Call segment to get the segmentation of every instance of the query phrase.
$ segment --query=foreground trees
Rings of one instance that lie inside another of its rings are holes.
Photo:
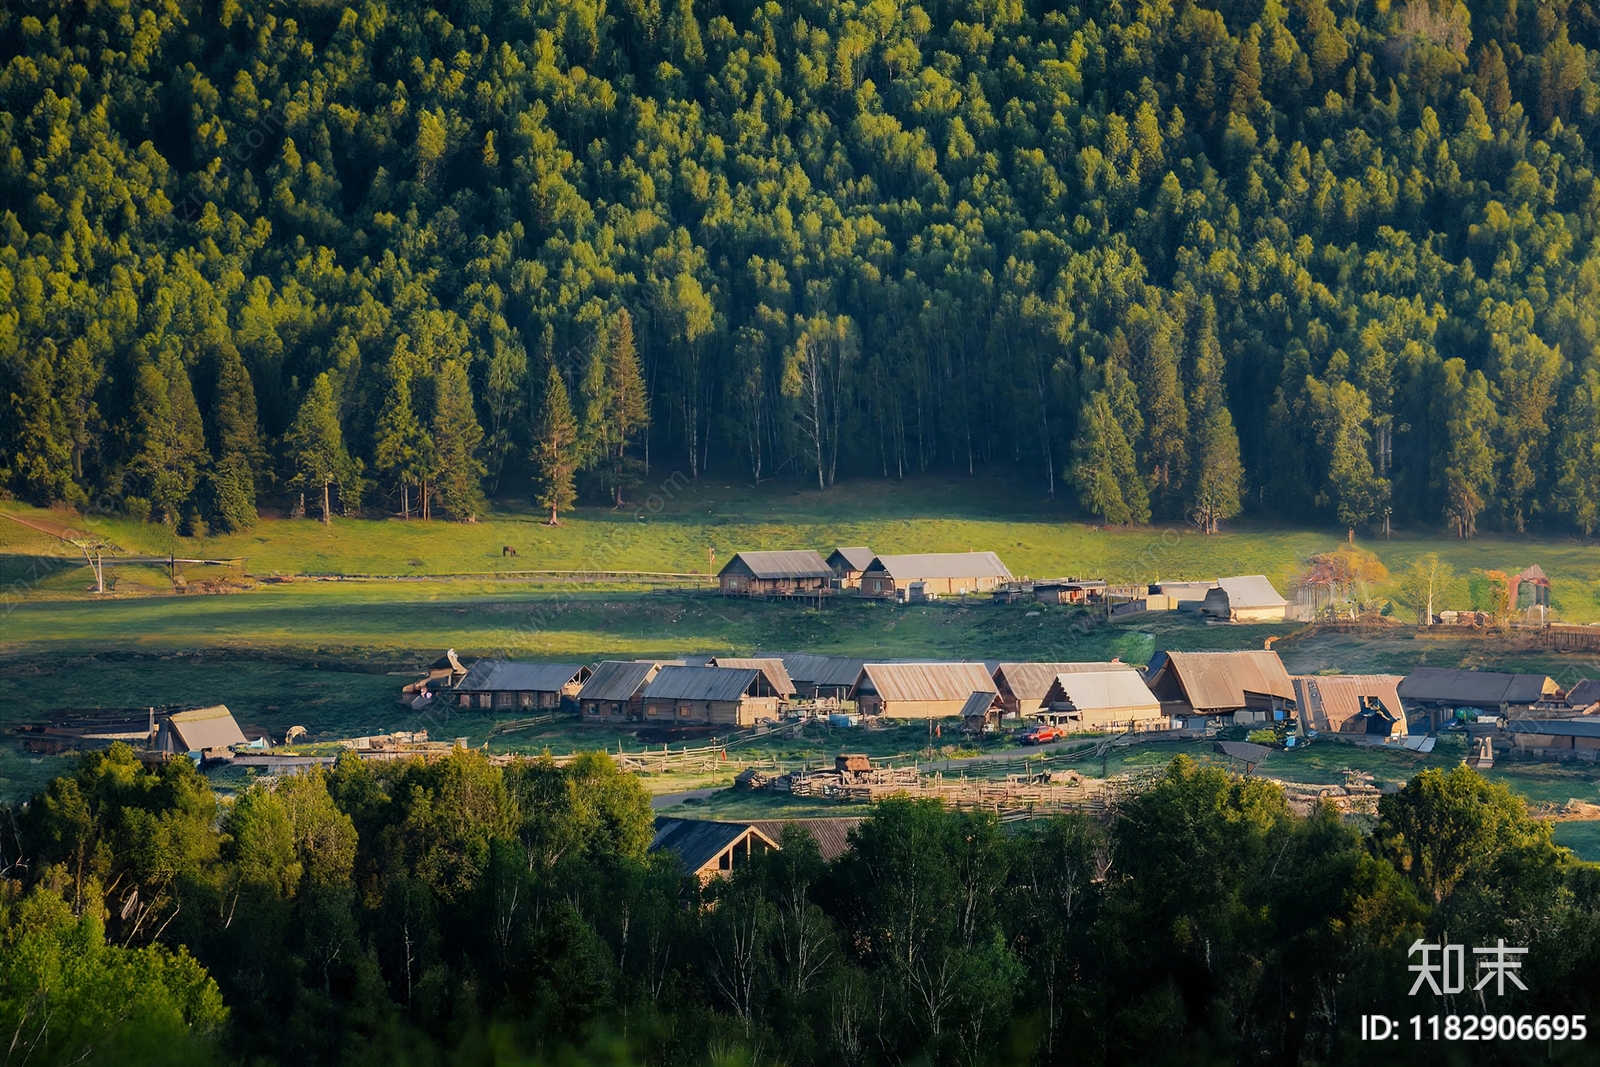
[[[216,1052],[288,1062],[351,1062],[498,1048],[538,1054],[566,1045],[664,1063],[703,1063],[708,1047],[799,1063],[1167,1062],[1176,1043],[1225,1062],[1387,1061],[1359,1039],[1359,1014],[1406,1001],[1408,946],[1419,937],[1477,944],[1503,936],[1529,948],[1528,993],[1495,1001],[1495,1011],[1592,1012],[1600,994],[1591,977],[1600,946],[1600,878],[1558,847],[1517,798],[1465,768],[1426,771],[1381,803],[1376,829],[1366,837],[1327,808],[1296,816],[1275,784],[1178,759],[1106,827],[1072,816],[1002,827],[992,814],[948,812],[934,802],[884,801],[851,835],[851,849],[830,863],[800,825],[783,830],[782,845],[705,887],[684,879],[673,855],[647,852],[653,831],[647,794],[604,755],[494,765],[464,750],[434,762],[369,763],[347,754],[334,769],[249,788],[221,807],[188,760],[146,769],[121,746],[85,759],[8,824],[0,849],[11,878],[0,886],[0,1022],[32,1043],[32,1062]],[[1465,999],[1436,1009],[1478,1011]]]

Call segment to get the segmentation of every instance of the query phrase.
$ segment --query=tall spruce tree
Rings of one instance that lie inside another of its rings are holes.
[[[1239,514],[1244,473],[1240,457],[1239,441],[1227,403],[1223,355],[1216,331],[1216,312],[1212,297],[1203,297],[1191,404],[1193,432],[1189,452],[1194,461],[1190,514],[1198,526],[1208,534],[1217,532],[1219,524]]]
[[[389,388],[375,428],[373,458],[376,469],[391,480],[399,492],[401,515],[410,520],[414,502],[426,519],[426,485],[435,466],[433,444],[416,415],[411,388],[412,371],[403,334],[389,363]],[[413,490],[419,491],[414,501]]]
[[[571,408],[569,393],[559,370],[553,365],[548,368],[545,393],[531,457],[537,468],[536,484],[538,504],[550,512],[549,525],[558,526],[560,512],[571,509],[576,500],[575,476],[579,466],[579,428]]]
[[[440,506],[448,516],[463,521],[473,521],[485,508],[482,486],[485,467],[478,454],[484,435],[475,413],[471,389],[464,364],[451,359],[441,366],[435,379],[435,406],[430,426],[435,456],[437,497]]]
[[[649,405],[635,342],[631,316],[625,307],[616,312],[611,326],[607,368],[610,434],[609,478],[615,506],[622,507],[626,490],[636,487],[642,479],[643,462],[630,454],[630,450],[649,429]]]
[[[1555,493],[1556,508],[1570,516],[1585,537],[1591,536],[1600,525],[1600,371],[1591,365],[1585,368],[1570,390],[1562,423],[1557,453],[1558,481]]]
[[[1107,525],[1129,525],[1147,523],[1151,517],[1145,479],[1138,469],[1134,443],[1139,427],[1137,412],[1129,398],[1133,386],[1114,357],[1104,367],[1103,387],[1092,393],[1081,411],[1073,474],[1080,501],[1087,511],[1100,515]]]
[[[348,516],[359,508],[360,461],[352,458],[345,449],[338,400],[332,379],[326,372],[317,377],[302,402],[284,441],[292,473],[288,483],[289,487],[319,498],[321,523],[331,523],[334,492],[337,488],[340,510]]]
[[[215,396],[212,407],[212,426],[217,459],[208,476],[212,522],[228,531],[246,530],[257,521],[256,500],[258,472],[266,457],[260,442],[257,406],[253,384],[236,347],[226,342],[217,353]]]

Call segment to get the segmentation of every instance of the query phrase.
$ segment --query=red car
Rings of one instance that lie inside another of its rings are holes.
[[[1057,726],[1045,724],[1031,728],[1021,736],[1020,742],[1024,745],[1041,745],[1063,740],[1066,736],[1066,731]]]

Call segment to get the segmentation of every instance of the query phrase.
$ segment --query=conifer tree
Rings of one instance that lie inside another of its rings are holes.
[[[1143,454],[1144,468],[1149,471],[1152,504],[1159,514],[1181,515],[1183,485],[1188,464],[1189,412],[1184,400],[1180,375],[1179,352],[1181,333],[1171,314],[1157,302],[1150,309],[1138,308],[1141,329],[1140,391],[1145,419]]]
[[[407,354],[406,336],[402,334],[389,365],[390,387],[376,425],[373,456],[376,469],[391,478],[400,490],[402,515],[409,521],[412,511],[412,490],[423,488],[434,465],[432,443],[416,416],[411,389],[412,372]],[[416,502],[420,509],[424,503],[423,492]]]
[[[625,490],[635,487],[640,479],[642,464],[629,454],[629,449],[649,428],[649,407],[635,342],[631,316],[625,307],[616,312],[610,331],[607,372],[611,453],[609,477],[616,507],[623,506]]]
[[[320,522],[331,523],[333,490],[337,487],[341,510],[348,515],[358,508],[360,462],[349,455],[345,448],[336,392],[330,375],[325,371],[317,377],[304,399],[285,439],[292,475],[288,483],[290,488],[320,496]]]
[[[230,342],[222,346],[217,356],[216,389],[212,412],[212,420],[217,459],[208,477],[210,492],[210,511],[214,522],[229,532],[247,529],[256,522],[257,471],[265,457],[259,438],[257,405],[253,384],[237,350]]]
[[[1446,389],[1449,414],[1447,426],[1448,447],[1444,477],[1446,493],[1446,513],[1458,537],[1469,538],[1475,535],[1477,518],[1496,490],[1496,455],[1490,444],[1498,428],[1499,418],[1485,377],[1480,370],[1466,374],[1464,360],[1453,359],[1446,362]]]
[[[441,366],[435,381],[435,408],[431,423],[431,433],[435,455],[437,496],[441,507],[449,517],[471,522],[485,507],[481,484],[485,468],[477,453],[484,437],[474,410],[472,393],[465,366],[452,359]]]
[[[171,526],[188,517],[193,508],[192,499],[203,463],[209,458],[205,450],[203,426],[186,370],[176,356],[168,356],[160,367],[144,362],[136,372],[134,407],[134,431],[140,447],[129,468],[147,494],[151,517]]]
[[[1114,349],[1103,370],[1103,387],[1090,395],[1081,412],[1073,475],[1084,508],[1101,516],[1106,525],[1134,525],[1150,521],[1149,500],[1145,480],[1138,470],[1134,442],[1142,425],[1137,412],[1137,395]]]
[[[1590,366],[1585,368],[1570,391],[1557,452],[1558,480],[1555,497],[1558,509],[1569,515],[1587,538],[1600,526],[1600,370]]]
[[[1194,460],[1193,486],[1190,513],[1197,525],[1208,534],[1216,533],[1220,524],[1240,512],[1243,475],[1238,438],[1226,400],[1226,387],[1223,375],[1224,361],[1216,330],[1216,315],[1214,301],[1208,294],[1202,302],[1192,400],[1194,433],[1189,450]]]
[[[575,476],[579,463],[579,428],[572,412],[568,390],[559,370],[553,365],[548,368],[545,395],[531,459],[537,466],[536,485],[539,505],[550,512],[549,525],[558,526],[560,512],[570,509],[576,501]]]

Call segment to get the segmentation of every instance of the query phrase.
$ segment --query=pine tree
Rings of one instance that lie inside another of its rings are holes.
[[[227,531],[234,532],[250,528],[257,519],[256,505],[257,471],[266,458],[259,437],[257,406],[253,384],[236,348],[229,342],[218,353],[216,389],[212,412],[213,434],[218,458],[209,474],[210,512],[214,523]]]
[[[579,461],[581,469],[588,471],[604,467],[611,451],[611,424],[607,416],[611,405],[609,394],[610,386],[606,364],[610,343],[607,329],[602,329],[596,333],[586,353],[583,373],[579,383]]]
[[[341,509],[347,516],[358,508],[360,462],[349,455],[345,449],[339,413],[339,405],[331,376],[325,372],[318,376],[303,401],[285,440],[293,473],[288,483],[290,487],[320,495],[320,519],[325,525],[331,522],[333,489],[337,486]]]
[[[517,428],[521,425],[524,412],[524,391],[528,370],[527,353],[521,341],[505,324],[504,320],[497,315],[494,326],[493,348],[487,371],[484,401],[489,417],[488,433],[486,438],[487,470],[491,490],[497,489],[502,471],[514,445]]]
[[[1180,376],[1179,357],[1180,333],[1170,314],[1157,304],[1145,316],[1140,365],[1140,392],[1145,420],[1143,456],[1145,469],[1149,471],[1152,503],[1159,514],[1176,516],[1181,513],[1183,483],[1188,463],[1189,412],[1184,400]]]
[[[451,360],[441,366],[436,377],[435,409],[431,422],[431,433],[436,460],[438,499],[446,514],[460,521],[473,521],[485,508],[481,482],[486,469],[477,454],[484,435],[475,413],[471,389],[464,364]]]
[[[1104,388],[1094,391],[1081,412],[1073,475],[1082,505],[1092,513],[1101,515],[1106,525],[1130,525],[1146,523],[1151,516],[1145,481],[1138,469],[1133,442],[1141,426],[1137,412],[1137,396],[1129,379],[1114,356],[1105,364]]]
[[[1388,484],[1376,476],[1369,453],[1370,435],[1366,427],[1370,414],[1370,403],[1367,396],[1347,381],[1339,381],[1326,391],[1324,398],[1323,444],[1328,458],[1327,480],[1335,511],[1341,523],[1352,529],[1371,520],[1386,500]]]
[[[1591,366],[1586,368],[1571,389],[1557,447],[1558,482],[1555,493],[1556,507],[1570,516],[1586,537],[1591,536],[1600,524],[1600,371]]]
[[[567,388],[558,369],[553,365],[548,369],[547,382],[540,422],[536,432],[532,459],[537,467],[538,504],[550,511],[549,525],[559,525],[559,512],[571,509],[576,499],[574,478],[578,467],[579,429],[572,412]]]
[[[168,356],[160,367],[145,362],[136,373],[133,410],[135,434],[140,446],[129,468],[146,494],[152,517],[171,526],[190,515],[201,468],[209,458],[205,450],[203,426],[186,370],[176,356]]]
[[[434,465],[432,443],[416,416],[411,389],[412,372],[407,354],[407,338],[402,334],[389,365],[390,386],[375,428],[373,458],[376,469],[393,480],[400,490],[402,515],[409,521],[412,508],[411,489],[422,488]]]
[[[1446,513],[1460,538],[1471,538],[1476,532],[1476,519],[1496,489],[1496,455],[1490,443],[1498,427],[1499,417],[1490,394],[1487,380],[1480,370],[1466,374],[1464,360],[1453,359],[1446,362],[1446,388],[1449,410],[1447,428],[1448,448],[1444,476],[1446,495]]]
[[[1226,400],[1226,387],[1223,375],[1224,361],[1217,335],[1215,304],[1209,295],[1203,299],[1192,403],[1194,432],[1189,451],[1195,462],[1190,512],[1197,525],[1208,534],[1215,533],[1220,524],[1240,512],[1243,475],[1238,438]]]
[[[611,454],[610,480],[616,506],[622,506],[625,490],[635,487],[641,479],[642,463],[627,454],[630,446],[649,429],[649,405],[634,338],[631,316],[625,307],[617,311],[611,326],[607,368]]]

